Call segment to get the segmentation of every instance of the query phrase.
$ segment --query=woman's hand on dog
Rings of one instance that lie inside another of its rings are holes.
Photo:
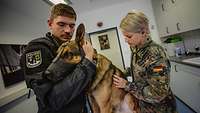
[[[129,82],[123,78],[119,77],[118,75],[114,74],[113,77],[113,83],[115,87],[120,88],[125,88],[127,83]]]
[[[86,58],[91,61],[93,61],[94,50],[90,42],[86,40],[85,39],[83,46],[82,47],[85,53],[85,58]]]

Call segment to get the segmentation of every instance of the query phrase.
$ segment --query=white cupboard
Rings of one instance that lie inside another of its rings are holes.
[[[170,85],[174,94],[179,98],[185,103],[188,105],[194,110],[199,113],[200,113],[200,69],[195,67],[190,66],[177,63],[173,62],[171,62],[172,67],[171,74]]]
[[[175,34],[192,30],[200,28],[200,14],[199,12],[200,0],[152,0],[152,5],[154,10],[154,14],[156,19],[157,24],[160,37],[164,37]]]

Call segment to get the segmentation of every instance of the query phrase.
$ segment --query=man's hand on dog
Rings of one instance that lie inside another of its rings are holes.
[[[85,58],[86,58],[91,61],[93,61],[94,50],[90,42],[86,40],[84,40],[84,43],[82,47],[85,53]]]

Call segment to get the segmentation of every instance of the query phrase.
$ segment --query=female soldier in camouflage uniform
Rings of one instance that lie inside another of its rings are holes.
[[[114,75],[113,80],[114,85],[119,88],[124,88],[124,90],[129,92],[133,95],[138,99],[139,107],[141,113],[176,113],[176,104],[175,99],[169,85],[170,79],[170,63],[168,58],[162,47],[152,41],[149,35],[149,25],[147,17],[141,12],[135,11],[130,11],[122,20],[120,26],[122,32],[124,36],[125,40],[130,46],[132,54],[131,61],[131,68],[132,72],[133,82],[129,82],[126,80],[118,76]]]

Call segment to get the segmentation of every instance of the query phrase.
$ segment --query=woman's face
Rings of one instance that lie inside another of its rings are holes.
[[[124,36],[125,42],[127,43],[132,47],[140,46],[144,44],[145,42],[146,36],[145,38],[145,33],[136,33],[132,32],[122,31],[122,33]]]

